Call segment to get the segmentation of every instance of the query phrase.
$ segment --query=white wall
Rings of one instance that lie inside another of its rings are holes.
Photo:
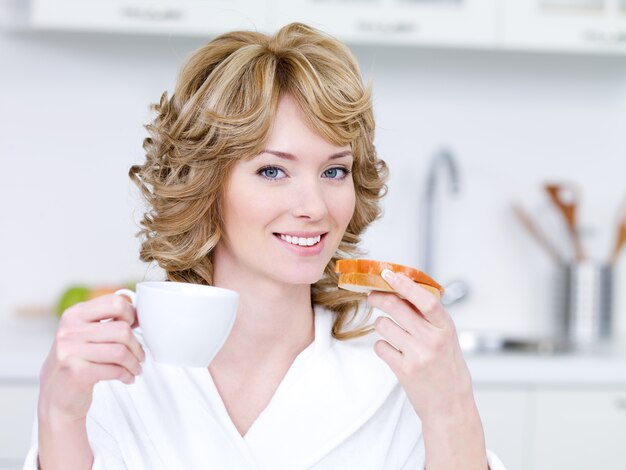
[[[607,57],[355,46],[365,76],[373,81],[379,155],[387,160],[391,170],[385,218],[370,228],[364,242],[372,257],[418,266],[419,197],[429,157],[441,144],[456,152],[461,167],[462,193],[452,199],[442,188],[434,275],[443,282],[460,277],[470,283],[473,292],[467,300],[450,308],[460,328],[503,331],[515,334],[547,334],[550,330],[553,266],[512,216],[508,204],[514,200],[521,201],[546,224],[559,227],[541,191],[541,182],[548,180],[574,180],[582,186],[582,217],[586,245],[594,258],[604,259],[612,241],[615,210],[626,193],[626,62],[623,57]],[[137,261],[138,241],[134,238],[139,200],[126,175],[129,165],[142,159],[143,124],[151,118],[148,107],[165,90],[172,90],[180,63],[202,41],[178,38],[48,33],[0,34],[0,248],[0,315],[11,315],[18,307],[53,304],[63,288],[73,281],[100,284],[159,275]],[[618,331],[626,334],[625,263],[624,255],[615,282]]]

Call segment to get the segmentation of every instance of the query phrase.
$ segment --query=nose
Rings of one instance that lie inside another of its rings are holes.
[[[292,212],[295,217],[302,218],[307,218],[313,220],[320,220],[328,214],[328,208],[326,195],[322,187],[323,183],[316,181],[306,181],[294,187],[294,190],[291,195],[293,203],[292,206]]]

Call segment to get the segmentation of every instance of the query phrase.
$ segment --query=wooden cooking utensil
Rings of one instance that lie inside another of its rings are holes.
[[[568,230],[574,246],[575,256],[577,262],[581,262],[585,260],[586,256],[581,242],[577,222],[577,210],[579,203],[579,191],[571,184],[553,184],[549,183],[544,186],[552,201],[564,217]]]
[[[625,197],[618,211],[618,225],[616,237],[615,242],[609,261],[609,265],[614,265],[618,258],[622,248],[626,245],[626,199]]]
[[[539,228],[530,215],[517,203],[513,203],[512,208],[516,216],[532,236],[545,250],[552,259],[559,264],[564,264],[564,258]]]
[[[622,220],[618,227],[618,232],[612,254],[611,255],[610,262],[609,260],[610,265],[614,265],[618,258],[621,250],[626,243],[626,220]]]

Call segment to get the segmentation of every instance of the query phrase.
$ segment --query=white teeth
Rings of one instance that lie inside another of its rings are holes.
[[[280,237],[289,243],[301,246],[312,246],[318,243],[321,239],[321,235],[316,237],[309,238],[295,237],[288,235],[281,234]]]

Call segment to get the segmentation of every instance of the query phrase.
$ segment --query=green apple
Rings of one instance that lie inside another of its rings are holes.
[[[66,289],[61,297],[58,302],[56,312],[57,316],[60,317],[62,316],[63,312],[73,305],[84,301],[88,299],[90,291],[88,287],[81,285],[74,285]]]

